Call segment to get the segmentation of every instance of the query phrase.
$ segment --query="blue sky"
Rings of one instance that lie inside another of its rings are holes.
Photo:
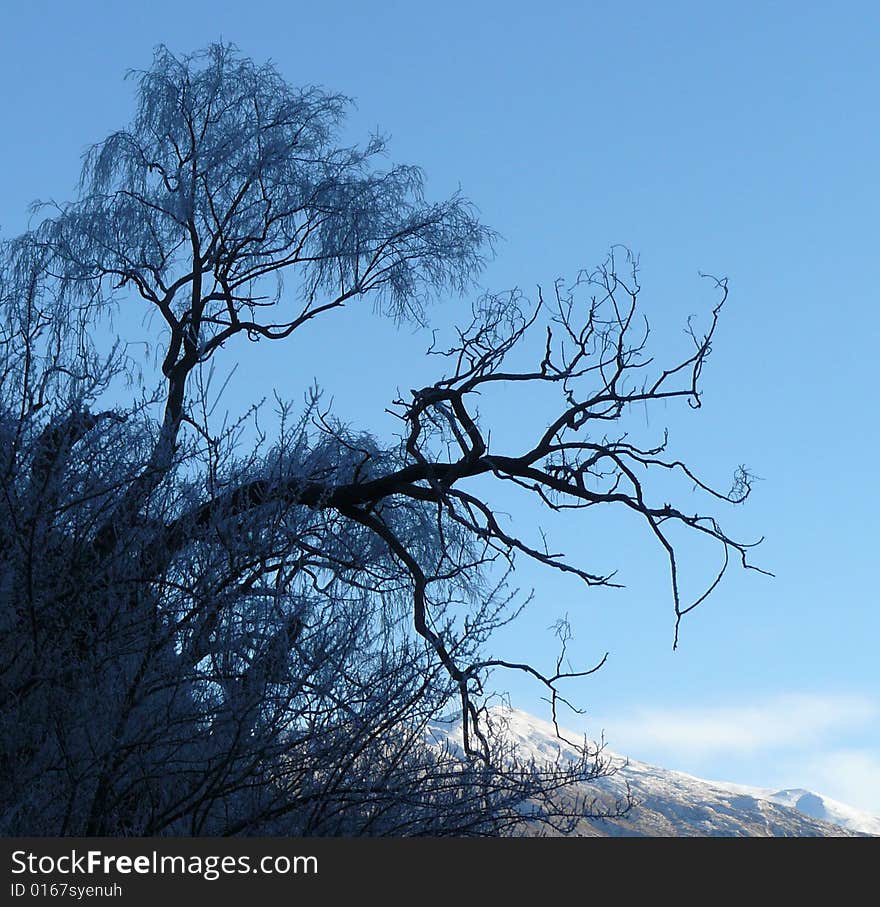
[[[707,312],[714,299],[699,270],[729,277],[731,296],[705,376],[704,409],[695,414],[671,408],[650,414],[646,438],[669,426],[673,448],[722,486],[739,462],[763,477],[747,507],[718,514],[735,534],[767,537],[756,559],[777,577],[736,574],[684,625],[681,648],[671,652],[673,621],[662,560],[645,533],[622,521],[546,523],[559,547],[597,569],[619,568],[627,589],[594,594],[547,572],[523,568],[517,582],[537,595],[520,626],[502,639],[510,655],[531,655],[549,668],[554,649],[549,623],[567,612],[577,633],[571,654],[585,664],[611,650],[608,666],[570,692],[589,712],[565,723],[605,734],[614,750],[697,774],[765,786],[810,786],[880,814],[880,613],[874,573],[878,524],[876,363],[880,329],[873,266],[877,255],[880,141],[876,101],[880,78],[880,9],[874,4],[577,2],[394,3],[286,2],[124,4],[81,1],[75,4],[34,2],[7,8],[0,37],[2,233],[23,230],[31,200],[72,196],[83,149],[128,120],[134,86],[121,78],[127,68],[148,66],[157,42],[183,53],[222,37],[258,60],[272,59],[292,83],[317,83],[356,98],[349,134],[360,139],[377,128],[390,136],[391,158],[425,167],[430,195],[444,197],[460,186],[504,239],[481,281],[492,289],[545,285],[600,262],[611,243],[625,243],[641,256],[643,299],[660,349],[679,350],[687,315]],[[228,405],[240,408],[257,387],[299,400],[305,381],[319,375],[341,418],[383,432],[393,427],[381,414],[398,385],[408,389],[426,372],[426,337],[378,320],[367,309],[316,331],[308,343],[260,353],[230,386]],[[541,414],[522,399],[499,414],[498,438]],[[513,678],[500,678],[518,705],[545,716],[540,691]],[[453,298],[436,309],[437,321],[453,319],[462,302]],[[147,331],[135,318],[118,326],[133,339]]]

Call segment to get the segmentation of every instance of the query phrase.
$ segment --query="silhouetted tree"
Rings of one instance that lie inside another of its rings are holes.
[[[423,321],[437,292],[470,290],[493,238],[463,197],[426,203],[416,167],[376,168],[381,138],[358,150],[336,144],[347,100],[316,88],[292,89],[271,66],[258,66],[226,45],[184,58],[159,48],[151,68],[138,74],[138,109],[130,126],[91,149],[84,162],[80,197],[2,248],[3,363],[0,373],[0,630],[4,638],[0,682],[2,832],[12,834],[498,834],[534,820],[564,831],[589,804],[555,798],[556,791],[612,771],[600,750],[585,746],[580,763],[521,764],[485,721],[488,673],[501,667],[527,672],[548,689],[555,721],[560,682],[597,669],[567,670],[564,656],[550,673],[488,653],[494,631],[515,616],[519,606],[506,581],[516,557],[527,557],[593,585],[612,585],[610,576],[571,562],[500,522],[485,492],[487,480],[515,485],[553,511],[617,504],[641,517],[669,560],[675,625],[716,586],[733,552],[745,566],[748,546],[729,537],[714,519],[652,502],[650,479],[657,472],[677,472],[714,498],[739,503],[749,494],[750,476],[741,468],[729,493],[715,492],[661,445],[641,447],[613,427],[634,407],[675,399],[699,407],[699,380],[727,291],[723,280],[706,330],[689,329],[694,348],[682,361],[658,368],[647,354],[648,325],[637,315],[637,269],[629,253],[613,252],[604,265],[532,304],[518,293],[479,295],[450,345],[431,348],[445,366],[435,382],[393,402],[403,430],[395,445],[335,421],[314,390],[301,413],[281,403],[278,431],[243,446],[242,423],[215,425],[208,397],[214,361],[241,341],[283,341],[327,313],[368,297],[391,318]],[[101,352],[94,329],[104,310],[143,305],[161,318],[161,383],[153,394],[136,389],[128,405],[108,405],[121,377],[135,377],[121,345]],[[557,392],[543,430],[514,450],[496,450],[474,404],[489,389],[513,395],[530,384]],[[688,528],[721,546],[722,570],[704,593],[685,601],[670,526]],[[455,702],[462,715],[462,748],[430,746],[425,732]]]

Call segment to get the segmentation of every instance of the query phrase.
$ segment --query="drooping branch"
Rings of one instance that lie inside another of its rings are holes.
[[[665,456],[669,436],[653,446],[639,446],[624,432],[610,437],[606,426],[625,419],[632,406],[679,399],[696,408],[701,404],[700,378],[728,292],[725,281],[714,281],[721,297],[713,307],[707,329],[700,335],[691,323],[686,330],[694,349],[679,362],[657,369],[647,353],[648,323],[637,317],[637,272],[634,261],[629,281],[615,273],[613,258],[602,269],[580,278],[570,292],[557,283],[553,308],[541,296],[533,310],[523,311],[521,296],[492,297],[476,305],[473,323],[443,355],[454,367],[431,386],[412,391],[409,399],[397,399],[394,411],[406,427],[398,450],[380,466],[369,467],[375,453],[350,447],[349,465],[323,474],[297,470],[285,478],[263,478],[239,484],[179,515],[157,541],[157,551],[167,558],[225,522],[234,522],[262,508],[302,508],[339,514],[376,534],[406,571],[412,587],[414,630],[429,643],[459,689],[463,709],[478,740],[480,732],[471,694],[481,672],[495,666],[527,670],[553,691],[554,711],[558,681],[590,672],[544,672],[499,658],[460,665],[452,654],[454,644],[430,628],[428,590],[436,578],[398,536],[384,514],[395,500],[436,510],[438,527],[450,526],[512,565],[516,554],[574,576],[589,586],[617,586],[614,572],[597,572],[501,526],[487,493],[469,489],[469,482],[479,478],[510,482],[537,498],[552,512],[584,510],[601,505],[622,507],[642,519],[668,559],[675,625],[673,647],[678,645],[681,619],[717,589],[734,553],[743,567],[756,570],[747,557],[755,542],[742,542],[728,535],[713,516],[689,512],[668,502],[652,501],[654,473],[677,474],[710,499],[739,505],[749,496],[754,478],[744,466],[737,469],[729,492],[716,490],[681,459]],[[543,429],[518,452],[496,452],[475,408],[476,397],[490,386],[512,394],[525,383],[545,384],[559,389],[560,408],[550,413]],[[680,527],[712,541],[721,548],[721,564],[711,582],[692,599],[684,599],[672,527]],[[526,348],[532,332],[544,330],[538,367],[511,369],[506,362]],[[339,445],[346,445],[344,432],[322,421],[321,429]],[[585,304],[575,296],[586,289],[593,295]]]

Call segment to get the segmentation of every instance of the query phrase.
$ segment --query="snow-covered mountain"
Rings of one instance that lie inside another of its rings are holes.
[[[772,790],[701,779],[606,752],[618,769],[617,774],[594,781],[586,792],[609,805],[625,797],[628,788],[637,803],[624,817],[612,819],[583,819],[575,833],[590,836],[823,836],[880,835],[880,818],[843,804],[817,793],[801,789]],[[524,760],[534,759],[538,763],[556,759],[576,760],[579,756],[576,744],[581,740],[577,734],[563,731],[560,740],[552,724],[522,711],[506,708],[491,710],[490,721]],[[458,724],[439,724],[430,731],[434,741],[461,745],[461,732]]]

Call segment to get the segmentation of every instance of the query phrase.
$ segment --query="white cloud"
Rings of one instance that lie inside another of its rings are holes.
[[[880,702],[866,696],[841,694],[790,694],[775,696],[758,703],[720,706],[716,708],[652,708],[640,710],[628,716],[620,715],[606,725],[607,735],[613,749],[635,757],[659,751],[686,757],[690,760],[701,760],[720,755],[750,756],[764,751],[806,747],[827,742],[828,735],[844,729],[867,725],[880,715]]]
[[[844,749],[829,751],[811,759],[798,771],[805,780],[803,785],[842,802],[855,805],[880,817],[880,753],[861,749]]]

